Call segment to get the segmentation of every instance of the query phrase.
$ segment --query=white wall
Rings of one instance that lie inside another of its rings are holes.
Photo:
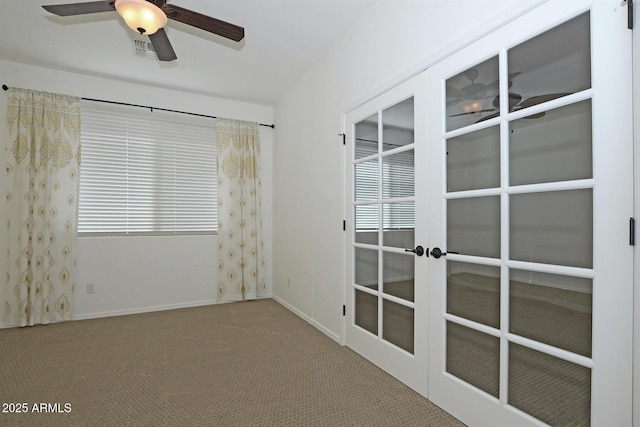
[[[276,107],[276,119],[279,125],[276,131],[277,144],[274,148],[274,162],[276,166],[274,177],[274,234],[278,237],[274,244],[274,296],[337,340],[341,341],[341,313],[343,285],[342,267],[343,263],[343,147],[338,133],[342,132],[342,113],[425,67],[448,49],[491,29],[486,20],[497,15],[501,22],[531,6],[533,1],[511,0],[403,0],[397,1],[383,0],[367,11],[363,11],[363,17],[333,51],[285,94]]]
[[[81,237],[78,244],[77,277],[73,311],[75,319],[157,310],[214,303],[216,296],[217,236],[177,236],[173,237]],[[0,75],[5,85],[92,98],[119,101],[244,120],[256,121],[269,124],[273,122],[273,111],[272,107],[174,91],[96,77],[31,66],[0,60]],[[263,193],[262,199],[267,269],[267,285],[271,286],[272,244],[273,129],[260,126],[262,150]],[[6,93],[0,91],[0,138],[6,138]],[[6,253],[7,241],[6,226],[0,228],[0,253]],[[95,294],[86,294],[86,283],[95,283]],[[0,277],[5,277],[6,264],[0,262]],[[0,164],[5,164],[5,151],[0,149]],[[0,184],[0,193],[5,195],[5,179]]]

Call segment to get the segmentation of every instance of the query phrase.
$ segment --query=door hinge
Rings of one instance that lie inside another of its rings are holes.
[[[631,246],[635,246],[635,218],[631,217],[629,221],[629,243]]]
[[[343,316],[346,316],[346,305],[343,305],[342,308],[342,312]]]
[[[627,0],[627,7],[628,7],[627,11],[628,25],[628,29],[633,30],[634,26],[634,4],[633,0]]]
[[[346,220],[343,220],[343,231],[346,231]]]

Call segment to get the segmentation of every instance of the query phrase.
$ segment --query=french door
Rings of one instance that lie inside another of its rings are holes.
[[[629,218],[633,216],[632,171],[631,35],[626,26],[626,7],[617,0],[549,1],[428,69],[428,215],[429,245],[438,248],[429,260],[428,282],[429,314],[429,399],[470,425],[631,425],[633,251],[629,244]]]
[[[425,158],[426,146],[415,141],[426,141],[426,75],[421,75],[395,88],[347,114],[347,198],[348,211],[346,225],[347,238],[346,251],[349,260],[346,264],[345,292],[346,312],[345,340],[347,345],[422,394],[427,393],[427,372],[426,295],[427,265],[425,261],[426,223],[415,218],[426,218],[426,198],[415,196],[426,192],[426,167],[417,167],[416,160]]]
[[[451,55],[410,80],[346,114],[347,154],[346,203],[345,343],[467,424],[496,426],[555,425],[631,425],[632,408],[633,249],[629,244],[629,220],[633,215],[633,172],[631,74],[631,34],[627,27],[627,7],[618,0],[549,0]]]

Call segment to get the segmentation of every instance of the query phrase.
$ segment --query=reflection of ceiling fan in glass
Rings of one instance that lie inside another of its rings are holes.
[[[452,117],[492,112],[494,113],[480,118],[477,122],[485,121],[500,115],[499,108],[500,108],[499,81],[496,80],[488,84],[476,83],[479,73],[477,69],[471,68],[462,74],[471,82],[461,88],[456,88],[451,84],[447,84],[446,88],[447,100],[447,107],[457,104],[463,112],[449,115]],[[509,112],[517,111],[567,95],[569,93],[551,93],[534,96],[524,99],[521,94],[513,92],[509,92]],[[521,74],[521,72],[509,73],[509,89],[513,84],[512,79]],[[525,117],[530,119],[542,117],[546,114],[543,112],[536,114]],[[491,98],[493,98],[489,107],[486,105]]]

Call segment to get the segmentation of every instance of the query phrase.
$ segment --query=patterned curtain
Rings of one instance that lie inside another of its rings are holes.
[[[22,326],[48,323],[52,321],[71,320],[72,313],[71,306],[75,283],[77,228],[77,204],[79,179],[80,137],[80,119],[79,98],[21,89],[10,89],[8,103],[7,121],[8,137],[6,141],[7,159],[7,198],[9,242],[8,257],[8,271],[4,294],[5,324]]]
[[[257,123],[223,119],[217,119],[218,170],[218,302],[245,300],[254,299],[265,295],[266,288],[261,216],[260,182],[260,143]]]

